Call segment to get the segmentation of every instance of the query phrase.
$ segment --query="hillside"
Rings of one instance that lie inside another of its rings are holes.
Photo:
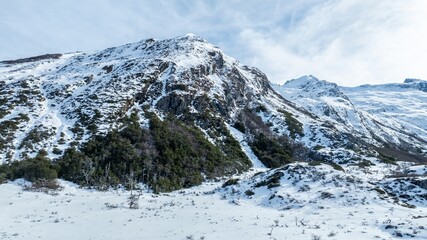
[[[87,140],[89,136],[120,127],[119,120],[134,111],[138,112],[139,121],[143,126],[147,119],[144,112],[152,112],[162,119],[169,114],[186,121],[192,121],[204,130],[209,137],[215,138],[209,131],[210,123],[204,122],[204,118],[220,118],[225,123],[232,124],[237,115],[245,108],[254,109],[265,104],[269,111],[276,111],[280,108],[296,111],[279,97],[271,88],[265,75],[256,69],[242,65],[232,58],[227,56],[219,49],[193,34],[173,39],[157,41],[151,39],[93,53],[75,53],[26,59],[15,61],[6,61],[1,64],[0,86],[2,94],[1,119],[2,143],[0,147],[2,161],[20,159],[23,153],[33,156],[39,149],[44,149],[54,158],[53,148],[64,150],[73,142],[81,143]],[[280,132],[286,132],[286,128],[281,128]],[[32,135],[38,136],[33,141]]]
[[[89,53],[52,54],[0,62],[0,180],[1,208],[5,213],[0,216],[0,239],[64,238],[64,233],[75,233],[70,239],[108,239],[137,238],[160,239],[208,239],[213,238],[278,239],[284,236],[289,239],[373,239],[392,239],[396,237],[424,239],[427,235],[423,222],[427,216],[427,168],[426,81],[407,79],[403,84],[370,85],[348,88],[309,76],[291,80],[282,85],[271,84],[266,75],[256,68],[244,65],[200,37],[189,34],[166,40],[150,39]],[[109,226],[107,232],[86,226]]]

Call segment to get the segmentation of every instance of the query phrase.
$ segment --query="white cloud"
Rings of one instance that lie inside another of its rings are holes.
[[[265,72],[273,82],[280,82],[306,74],[310,74],[345,85],[356,85],[366,83],[400,82],[407,77],[427,78],[427,29],[424,25],[427,21],[427,1],[421,0],[323,0],[272,0],[268,1],[254,0],[179,0],[175,1],[97,0],[86,1],[80,0],[16,0],[0,2],[0,60],[30,56],[50,52],[89,51],[152,37],[162,39],[176,36],[191,32],[202,36],[221,47],[225,52],[247,64],[256,66]]]
[[[241,39],[250,43],[250,48],[253,53],[250,63],[255,64],[268,73],[272,82],[280,82],[306,74],[313,74],[321,78],[336,82],[343,85],[352,86],[364,83],[372,83],[401,82],[404,78],[409,77],[427,78],[427,54],[427,36],[424,24],[427,20],[425,13],[427,6],[425,1],[413,1],[408,1],[352,1],[329,1],[312,9],[298,25],[289,31],[282,31],[277,35],[264,34],[254,30],[247,30],[242,32]]]

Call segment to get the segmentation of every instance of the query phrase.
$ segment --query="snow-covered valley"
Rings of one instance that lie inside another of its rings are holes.
[[[62,190],[48,193],[25,191],[21,185],[26,185],[22,180],[0,185],[1,198],[0,203],[1,212],[0,219],[0,239],[98,239],[102,240],[131,239],[315,239],[394,239],[399,237],[411,239],[427,239],[427,199],[421,202],[412,202],[417,206],[409,207],[381,194],[368,184],[369,175],[357,174],[357,180],[354,174],[345,174],[325,165],[306,169],[311,171],[317,169],[313,176],[319,179],[305,178],[304,173],[300,176],[285,174],[278,187],[272,188],[262,187],[254,188],[250,185],[256,179],[251,176],[255,173],[266,169],[259,169],[234,178],[240,178],[241,184],[221,188],[224,181],[208,182],[200,186],[164,194],[157,195],[147,192],[141,192],[138,209],[129,209],[127,201],[130,192],[121,190],[113,190],[102,192],[80,188],[72,183],[61,181]],[[254,190],[254,195],[244,193],[250,189]],[[309,166],[296,164],[303,169]],[[425,173],[425,168],[419,170]]]

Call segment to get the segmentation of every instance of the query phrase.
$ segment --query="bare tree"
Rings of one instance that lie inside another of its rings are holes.
[[[131,170],[129,174],[126,177],[130,190],[130,195],[128,198],[129,208],[132,209],[138,209],[139,207],[139,203],[138,203],[141,193],[135,194],[133,192],[136,181],[135,175],[133,170]]]
[[[83,166],[82,173],[84,177],[86,186],[89,186],[90,181],[95,171],[95,166],[94,168],[92,160],[88,159],[87,159],[83,162]]]
[[[129,186],[130,192],[131,190],[131,196],[133,193],[133,191],[135,183],[136,183],[134,171],[132,169],[129,174],[126,176],[127,182]]]

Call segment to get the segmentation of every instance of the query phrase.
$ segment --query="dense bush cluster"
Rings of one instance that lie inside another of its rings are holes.
[[[86,186],[92,186],[102,189],[122,185],[131,188],[135,184],[141,182],[148,184],[155,192],[164,192],[189,187],[200,184],[205,178],[210,179],[247,170],[251,165],[250,161],[242,151],[238,142],[232,138],[230,134],[224,134],[222,142],[215,145],[206,139],[203,132],[193,125],[187,125],[171,116],[162,122],[153,114],[147,114],[150,121],[150,129],[142,129],[138,123],[139,117],[135,113],[128,117],[122,119],[123,125],[122,130],[114,130],[105,135],[95,135],[78,149],[71,147],[64,152],[63,156],[53,162],[46,157],[46,152],[43,151],[35,157],[0,166],[0,182],[22,178],[34,182],[42,179],[49,180],[58,177]],[[224,126],[220,131],[227,131]]]
[[[40,151],[35,158],[28,158],[21,161],[15,161],[9,164],[0,165],[0,184],[8,179],[10,180],[14,180],[19,178],[23,178],[29,181],[34,182],[42,179],[47,180],[52,180],[57,178],[57,171],[56,167],[52,161],[46,157],[46,152]]]
[[[293,153],[292,145],[290,144],[289,139],[283,136],[279,137],[273,136],[269,136],[262,133],[256,135],[250,145],[253,151],[260,161],[262,161],[265,166],[271,168],[276,168],[292,162],[293,161],[292,157]]]
[[[133,114],[128,118],[124,119],[124,128],[119,131],[113,131],[104,136],[95,136],[79,149],[71,148],[65,151],[63,157],[56,161],[58,168],[59,177],[84,185],[103,188],[120,184],[127,186],[131,183],[142,182],[147,183],[156,192],[163,192],[198,185],[206,178],[213,178],[245,170],[250,167],[250,162],[242,152],[240,148],[228,148],[228,152],[224,151],[207,140],[198,128],[186,125],[182,122],[171,117],[163,121],[157,118],[154,114],[149,116],[150,122],[150,129],[142,129],[139,124],[137,115]],[[232,141],[231,146],[236,145]]]
[[[248,141],[251,148],[260,161],[267,167],[272,168],[276,168],[285,165],[294,161],[300,161],[311,160],[315,153],[306,148],[303,144],[297,142],[285,135],[279,136],[272,133],[268,124],[264,123],[262,119],[255,112],[263,110],[258,108],[252,109],[245,108],[238,116],[237,120],[234,124],[234,127],[240,131],[247,134],[249,137]]]

